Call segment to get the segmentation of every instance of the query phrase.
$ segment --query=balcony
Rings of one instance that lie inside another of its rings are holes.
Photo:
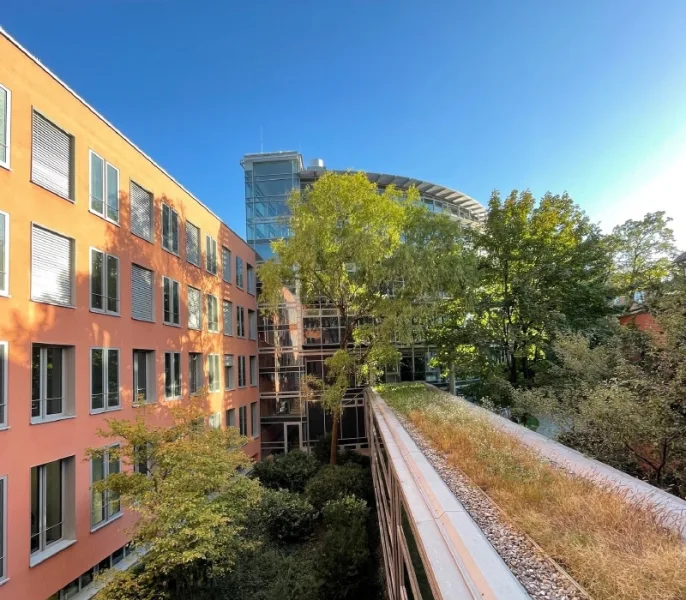
[[[667,599],[686,597],[686,555],[683,535],[686,530],[686,502],[588,458],[498,416],[425,384],[387,385],[365,392],[367,428],[389,599],[497,599],[542,598],[559,600],[660,598]]]

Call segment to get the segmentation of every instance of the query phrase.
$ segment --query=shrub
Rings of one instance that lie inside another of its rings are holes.
[[[366,524],[369,511],[365,501],[354,497],[348,497],[330,501],[325,506],[323,512],[326,531],[323,539],[320,558],[317,563],[322,582],[322,597],[333,600],[360,597],[360,593],[368,587],[370,555]]]
[[[338,464],[342,465],[349,464],[356,464],[362,467],[367,470],[371,468],[371,462],[369,457],[353,450],[346,450],[338,455]]]
[[[302,492],[308,482],[317,472],[321,466],[315,456],[298,451],[294,451],[279,457],[275,457],[254,464],[253,473],[265,487],[273,489],[286,489],[292,492]]]
[[[299,494],[293,493],[283,490],[275,491],[266,489],[258,509],[258,520],[267,535],[275,542],[290,543],[307,538],[312,532],[316,516],[316,512],[312,504]]]
[[[369,499],[371,490],[369,486],[367,474],[363,468],[356,464],[348,464],[344,465],[326,465],[310,480],[305,489],[305,494],[315,508],[320,509],[329,501],[342,499],[348,496],[355,496],[362,499]]]
[[[323,436],[319,437],[311,449],[312,456],[313,454],[321,464],[330,464],[331,444],[331,434],[328,433]],[[339,459],[341,455],[339,451],[338,455]],[[338,459],[337,462],[341,462]]]

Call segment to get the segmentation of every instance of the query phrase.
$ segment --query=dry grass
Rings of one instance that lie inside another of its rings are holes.
[[[447,455],[448,461],[460,469],[504,510],[508,517],[532,538],[598,600],[686,600],[686,547],[677,534],[662,526],[660,514],[631,504],[621,492],[592,483],[548,464],[512,437],[494,428],[484,419],[448,399],[446,395],[416,385],[382,386],[380,392],[388,404],[406,415],[411,421],[436,448]]]

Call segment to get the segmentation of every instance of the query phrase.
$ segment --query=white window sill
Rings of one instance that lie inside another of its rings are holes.
[[[150,399],[142,402],[133,402],[132,405],[135,408],[139,408],[148,406],[156,404],[156,400],[154,399]]]
[[[11,426],[3,424],[4,425],[0,425],[0,431],[10,430],[11,428]]]
[[[92,582],[73,597],[73,600],[90,600],[96,596],[98,592],[104,588],[107,582],[106,576]],[[146,550],[141,549],[137,549],[118,563],[112,567],[112,570],[123,571],[127,570],[138,562],[138,560],[146,554]]]
[[[123,408],[120,403],[120,405],[118,406],[113,408],[90,410],[89,413],[91,415],[97,415],[114,412],[122,410]]]
[[[12,170],[9,163],[1,162],[0,163],[0,167],[1,167],[11,172]],[[7,151],[9,152],[9,147],[7,147]],[[1,581],[0,584],[2,583]]]
[[[90,307],[90,312],[92,313],[106,316],[121,317],[121,314],[117,312],[105,311],[97,309],[91,308]]]
[[[94,215],[102,219],[107,222],[116,226],[119,227],[121,226],[119,222],[115,221],[104,215],[100,213],[99,213],[91,208],[89,208],[89,212]]]
[[[105,527],[110,524],[119,519],[123,516],[123,511],[120,510],[119,512],[112,516],[107,520],[97,524],[97,525],[91,527],[90,533],[94,533]]]
[[[166,252],[177,258],[180,258],[180,254],[178,252],[174,252],[174,251],[163,246],[162,245],[162,249]]]
[[[7,583],[10,579],[9,577],[6,577],[1,580],[0,581],[0,587]]]
[[[179,324],[176,323],[163,321],[163,324],[166,326],[181,328],[180,322]]]
[[[165,397],[165,401],[175,401],[183,399],[183,396],[181,395],[177,396],[169,397]]]
[[[32,425],[38,425],[46,423],[51,423],[59,421],[68,420],[76,418],[76,415],[56,415],[40,419],[32,419],[30,423]]]
[[[0,290],[0,297],[9,298],[11,298],[11,296],[9,293],[9,291],[4,291]]]
[[[30,567],[34,567],[76,543],[76,539],[68,539],[64,540],[61,540],[51,545],[42,551],[32,554],[30,558]]]
[[[155,323],[155,320],[153,319],[143,319],[132,316],[132,320],[143,323]]]

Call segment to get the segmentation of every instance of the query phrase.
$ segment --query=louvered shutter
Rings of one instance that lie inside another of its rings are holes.
[[[233,331],[232,320],[232,303],[225,301],[223,303],[223,330],[225,335],[232,335]]]
[[[192,329],[201,329],[202,299],[201,291],[194,288],[188,287],[188,302],[189,316],[188,327]]]
[[[153,321],[153,272],[137,265],[132,265],[131,285],[132,301],[132,318],[140,320]]]
[[[152,241],[152,195],[134,182],[131,182],[130,191],[131,215],[131,231],[135,234],[149,241]]]
[[[186,255],[187,261],[199,266],[200,266],[200,254],[199,249],[200,233],[198,228],[192,224],[187,222],[186,227]]]
[[[31,296],[33,300],[58,304],[68,306],[72,304],[72,294],[74,279],[73,240],[33,225],[32,230]]]
[[[222,246],[222,266],[223,280],[230,283],[231,281],[231,252],[226,248]]]
[[[67,199],[72,199],[72,175],[71,171],[72,137],[34,111],[33,115],[32,152],[32,181]]]

